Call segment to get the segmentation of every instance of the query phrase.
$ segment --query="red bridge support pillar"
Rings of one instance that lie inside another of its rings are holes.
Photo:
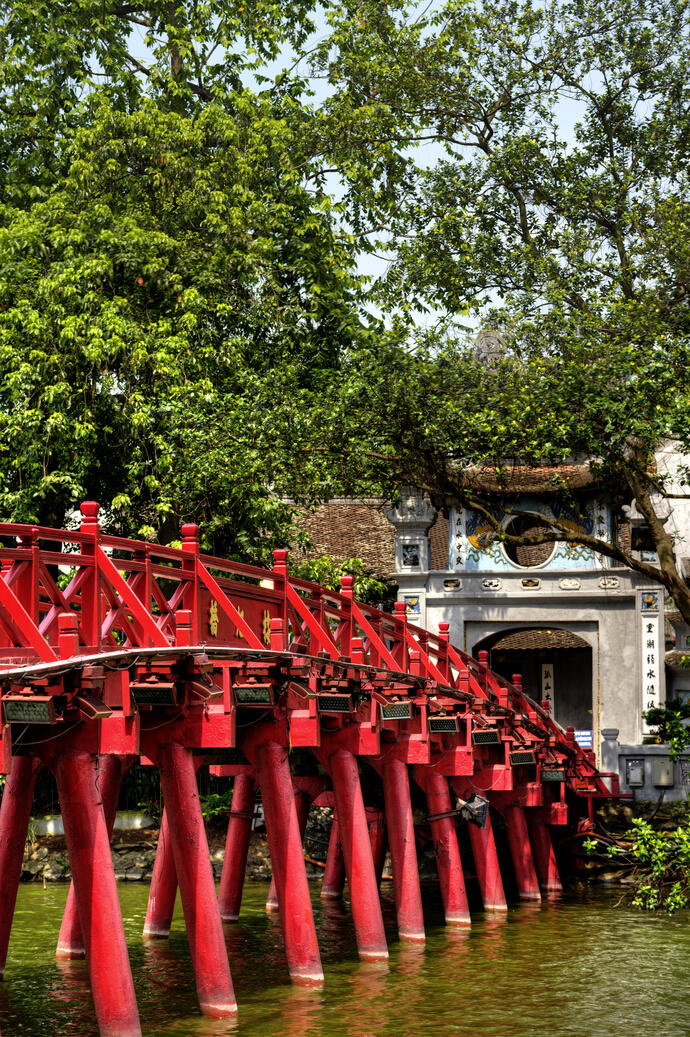
[[[122,778],[130,763],[130,759],[109,754],[98,757],[98,784],[109,841],[112,836]],[[57,944],[56,955],[57,959],[71,959],[84,958],[86,953],[76,902],[73,881],[70,885]]]
[[[169,936],[177,893],[178,884],[167,812],[164,806],[161,822],[143,932],[143,939],[163,939]]]
[[[538,879],[530,842],[524,809],[518,805],[509,805],[502,810],[506,822],[509,845],[520,899],[539,902],[541,898]]]
[[[35,781],[41,765],[37,759],[27,756],[13,758],[4,789],[0,809],[0,979],[4,974],[9,942],[31,811]]]
[[[210,860],[209,850],[202,817],[197,786],[195,765],[191,752],[175,742],[158,746],[157,758],[168,819],[176,874],[179,885],[200,1007],[203,1014],[214,1017],[225,1017],[235,1014],[237,1010]]]
[[[370,841],[377,885],[380,886],[386,855],[386,831],[385,818],[383,812],[375,808],[366,807],[366,809]]]
[[[226,921],[236,921],[239,916],[243,890],[256,794],[256,785],[252,776],[241,772],[235,778],[219,892],[219,906],[222,919]]]
[[[268,741],[255,746],[254,757],[257,779],[261,787],[271,859],[279,907],[281,924],[291,978],[297,984],[321,984],[324,978],[314,923],[294,792],[285,747],[274,741]]]
[[[342,847],[349,890],[359,956],[363,959],[388,959],[388,952],[375,871],[356,759],[351,753],[338,747],[327,761],[331,773]]]
[[[330,834],[326,862],[320,895],[322,899],[341,899],[343,893],[345,878],[345,866],[341,842],[340,831],[337,815],[335,811]]]
[[[387,829],[393,876],[399,939],[424,942],[425,934],[420,883],[411,803],[409,779],[407,764],[396,758],[388,758],[383,765],[383,783]]]
[[[458,843],[454,817],[449,816],[430,822],[434,849],[444,909],[446,925],[466,926],[471,924],[471,920],[461,859]],[[427,769],[417,766],[414,772],[415,778],[425,792],[428,810],[430,815],[449,813],[452,809],[448,779],[432,769]]]
[[[542,890],[546,892],[562,892],[562,886],[549,829],[545,822],[531,810],[527,810],[527,817],[528,828],[538,876]]]
[[[490,815],[488,813],[485,828],[481,829],[475,825],[468,823],[468,828],[483,904],[485,910],[507,911],[507,906]],[[471,792],[461,784],[453,782],[457,794],[466,799]]]
[[[110,850],[110,844],[98,786],[98,775],[95,758],[83,751],[70,751],[56,759],[53,768],[56,779],[81,929],[83,935],[95,1009],[101,1037],[140,1037],[141,1032]]]
[[[295,804],[296,808],[301,844],[303,845],[311,803],[311,799],[307,793],[299,789],[294,789]],[[279,911],[279,906],[276,889],[275,877],[272,876],[266,903],[266,911],[270,913]]]

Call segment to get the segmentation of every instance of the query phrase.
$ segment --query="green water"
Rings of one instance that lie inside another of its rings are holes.
[[[471,932],[446,931],[433,887],[425,895],[428,939],[425,948],[396,941],[392,902],[384,900],[391,955],[388,965],[358,963],[351,921],[343,905],[323,907],[315,890],[314,905],[326,980],[324,988],[314,991],[290,986],[277,922],[264,913],[266,885],[247,885],[241,923],[226,927],[227,944],[239,1007],[238,1021],[208,1021],[199,1016],[181,916],[177,914],[170,940],[145,945],[140,938],[149,887],[139,884],[122,884],[120,893],[144,1034],[148,1037],[222,1037],[327,1037],[446,1037],[590,1037],[686,1037],[690,1032],[690,1006],[687,992],[690,967],[690,928],[686,917],[669,918],[613,907],[621,893],[586,891],[538,907],[516,906],[504,917],[475,914]],[[5,980],[0,986],[0,1031],[3,1037],[97,1037],[84,962],[57,964],[54,949],[67,886],[21,886]]]

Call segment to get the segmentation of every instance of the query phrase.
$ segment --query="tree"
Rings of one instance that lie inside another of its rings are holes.
[[[261,69],[309,33],[309,4],[293,5],[289,14],[271,3],[80,3],[12,4],[0,23],[0,179],[3,189],[0,210],[0,505],[6,518],[61,525],[66,512],[87,495],[102,501],[115,527],[173,540],[183,519],[201,520],[206,546],[255,558],[290,535],[292,511],[273,487],[290,484],[294,452],[289,441],[310,417],[301,402],[337,371],[343,350],[365,336],[351,244],[338,236],[332,201],[324,191],[314,117],[298,78],[262,79]]]
[[[585,463],[617,507],[635,501],[654,541],[659,565],[640,561],[620,544],[585,536],[557,520],[529,541],[567,540],[586,544],[663,584],[686,619],[690,619],[690,593],[679,570],[678,549],[663,522],[667,497],[687,496],[687,463],[670,478],[655,464],[655,452],[668,440],[690,454],[688,423],[690,352],[690,198],[688,194],[690,25],[686,0],[554,0],[537,6],[528,0],[436,3],[424,8],[360,1],[330,6],[333,31],[315,60],[333,88],[328,103],[335,155],[350,151],[345,183],[352,232],[389,256],[389,271],[376,287],[376,299],[391,314],[388,341],[351,357],[349,387],[325,405],[334,436],[312,446],[327,472],[335,466],[350,492],[390,489],[397,482],[413,482],[439,503],[458,500],[480,511],[506,541],[494,511],[513,507],[509,478],[517,466],[543,469],[545,485],[559,479],[557,465],[577,459]],[[468,341],[467,317],[501,336],[505,349],[493,363],[480,362]],[[404,174],[397,185],[387,175],[395,160]],[[348,443],[343,464],[338,457],[340,441]],[[479,473],[492,472],[490,492]]]

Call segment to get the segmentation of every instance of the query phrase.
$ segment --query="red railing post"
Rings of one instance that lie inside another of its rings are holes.
[[[101,585],[100,570],[97,557],[100,537],[100,526],[98,520],[100,505],[94,501],[83,501],[80,507],[82,517],[80,531],[87,538],[80,544],[80,553],[88,559],[87,565],[92,571],[83,581],[80,594],[81,608],[81,625],[88,647],[92,652],[100,650],[102,646],[101,628],[102,618]]]
[[[276,549],[273,551],[274,563],[273,568],[274,586],[281,596],[281,614],[283,638],[281,649],[277,649],[273,643],[273,628],[272,623],[271,650],[287,651],[288,643],[288,613],[287,590],[288,568],[288,556],[289,552],[285,549]]]
[[[20,535],[18,539],[18,546],[22,549],[27,549],[32,553],[29,563],[22,563],[22,568],[15,581],[15,594],[36,626],[39,624],[39,584],[40,562],[40,547],[38,541],[38,527],[32,527],[29,533]]]
[[[340,648],[341,655],[349,658],[351,654],[351,644],[354,631],[353,627],[352,612],[353,590],[354,578],[350,575],[344,575],[341,580],[341,612],[342,630]]]
[[[408,660],[406,640],[407,622],[407,606],[405,601],[397,601],[394,603],[395,635],[395,642],[392,653],[398,664],[401,672],[408,672]]]
[[[189,584],[183,594],[183,601],[184,609],[191,613],[191,635],[193,644],[199,644],[199,633],[201,628],[199,582],[197,567],[199,556],[199,546],[198,539],[199,527],[193,523],[186,523],[181,526],[183,559],[182,566],[182,571]]]
[[[437,625],[439,626],[438,641],[438,659],[437,664],[440,671],[448,682],[450,672],[448,654],[449,632],[449,623],[442,621]]]

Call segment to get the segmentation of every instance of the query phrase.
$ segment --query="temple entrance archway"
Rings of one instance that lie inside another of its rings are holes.
[[[480,650],[489,651],[489,666],[508,680],[516,673],[522,674],[524,691],[536,701],[550,700],[553,718],[563,727],[572,726],[578,731],[591,733],[595,725],[593,720],[592,649],[588,641],[566,629],[530,626],[504,629],[480,640],[472,648],[473,657],[477,657]],[[581,735],[581,744],[587,740]]]

